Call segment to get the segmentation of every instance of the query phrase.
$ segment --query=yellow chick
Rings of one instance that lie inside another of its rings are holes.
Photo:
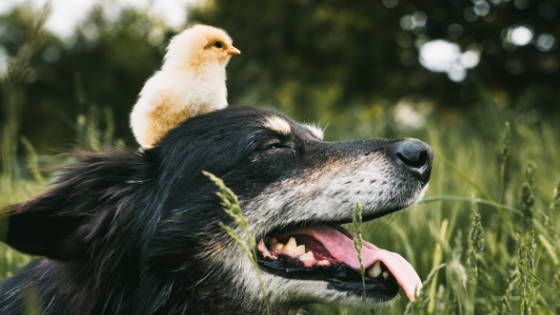
[[[144,148],[151,148],[171,129],[187,118],[227,107],[226,66],[232,56],[240,54],[240,50],[233,46],[231,37],[223,30],[215,27],[199,24],[185,30],[172,38],[168,46],[162,67],[145,84],[131,113],[130,124],[137,142]]]

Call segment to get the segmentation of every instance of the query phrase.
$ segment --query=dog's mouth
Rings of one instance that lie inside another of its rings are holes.
[[[258,263],[267,272],[291,279],[327,281],[331,288],[343,291],[348,291],[361,295],[365,292],[367,296],[383,301],[389,300],[397,294],[400,285],[410,300],[414,300],[415,296],[422,285],[419,276],[408,261],[398,254],[384,249],[379,248],[372,244],[364,241],[362,245],[361,263],[365,270],[364,284],[360,271],[360,262],[353,240],[355,236],[350,232],[339,225],[329,224],[316,224],[309,226],[300,226],[286,230],[273,232],[258,241]]]

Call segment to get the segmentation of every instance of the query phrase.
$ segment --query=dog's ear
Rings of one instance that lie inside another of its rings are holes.
[[[111,231],[111,224],[116,214],[126,210],[127,198],[132,198],[138,183],[143,181],[146,175],[144,162],[139,154],[116,153],[111,154],[90,154],[77,156],[77,163],[65,169],[54,187],[45,193],[37,196],[26,202],[9,206],[4,214],[8,216],[7,221],[8,225],[5,242],[14,248],[25,253],[62,260],[66,260],[84,253],[84,249],[100,235],[107,236]]]

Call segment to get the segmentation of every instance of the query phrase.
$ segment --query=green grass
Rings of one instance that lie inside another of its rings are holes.
[[[400,253],[410,261],[425,282],[423,292],[415,303],[409,303],[403,295],[391,303],[372,309],[346,308],[330,305],[314,305],[307,308],[313,314],[560,314],[560,300],[556,297],[560,289],[560,191],[560,127],[557,120],[512,111],[487,101],[491,96],[481,98],[487,103],[479,108],[461,112],[428,115],[425,129],[402,129],[400,123],[394,121],[391,107],[374,104],[367,106],[350,106],[342,111],[329,105],[329,91],[321,91],[316,106],[322,108],[317,119],[330,127],[326,130],[327,140],[347,140],[360,138],[416,136],[431,144],[436,152],[429,192],[424,201],[409,209],[369,222],[349,227],[360,232],[364,239],[384,248]],[[26,105],[23,90],[31,70],[28,65],[34,49],[41,43],[40,29],[48,12],[47,8],[37,18],[26,44],[11,63],[9,76],[0,80],[2,95],[0,134],[0,209],[11,203],[22,201],[45,189],[54,174],[43,172],[45,168],[70,162],[63,157],[38,156],[32,143],[20,135],[20,110]],[[89,108],[89,112],[76,118],[76,146],[93,150],[103,150],[124,144],[113,137],[115,126],[112,112],[90,105],[77,87],[77,102]],[[31,259],[0,244],[0,278],[8,277]],[[296,103],[282,97],[276,97],[282,110],[297,117]],[[0,241],[6,236],[6,217],[0,213]],[[242,228],[244,223],[238,209],[232,208],[225,204]],[[254,255],[254,244],[248,244],[239,238],[249,256]],[[30,306],[29,313],[39,313]],[[360,222],[358,210],[355,222]]]
[[[408,133],[421,137],[432,145],[436,155],[429,192],[424,201],[410,209],[361,225],[363,238],[381,247],[400,253],[410,261],[425,281],[422,296],[414,303],[409,303],[402,294],[397,300],[375,309],[356,309],[327,305],[314,305],[309,307],[310,314],[441,314],[556,314],[560,312],[560,303],[556,296],[560,288],[560,246],[558,213],[560,209],[560,148],[554,145],[560,143],[558,128],[551,124],[544,123],[531,125],[505,110],[498,115],[488,112],[483,121],[463,120],[450,121],[432,117],[425,131],[392,131],[398,136]],[[0,206],[23,200],[44,189],[52,175],[41,172],[42,167],[29,143],[22,142],[28,155],[19,164],[19,176],[0,176]],[[30,259],[2,245],[0,249],[0,277],[8,276]],[[330,130],[342,127],[332,123]],[[511,124],[506,124],[505,119],[511,119]]]
[[[258,278],[260,289],[262,293],[262,299],[265,306],[265,314],[271,314],[271,308],[268,296],[265,289],[265,284],[263,279],[262,272],[258,264],[257,257],[257,247],[256,240],[250,228],[250,224],[246,217],[244,216],[236,194],[226,186],[223,180],[208,172],[203,171],[204,175],[208,177],[218,188],[217,195],[220,199],[225,212],[233,220],[235,224],[241,231],[241,233],[237,232],[237,228],[228,226],[222,222],[219,222],[220,226],[230,237],[237,245],[241,247],[244,253],[249,259]]]
[[[545,123],[531,126],[520,120],[507,125],[503,120],[509,113],[491,116],[495,121],[486,124],[486,130],[477,129],[477,123],[470,120],[447,122],[435,120],[426,132],[428,142],[434,146],[436,157],[430,192],[423,203],[406,211],[367,224],[365,238],[380,246],[402,253],[416,267],[423,279],[440,264],[445,265],[424,288],[423,297],[407,307],[411,314],[557,314],[560,309],[560,302],[554,297],[560,285],[558,266],[559,243],[557,213],[560,209],[557,202],[560,177],[559,163],[555,161],[559,150],[552,144],[560,143],[558,133],[553,126]],[[392,314],[402,314],[408,302],[403,298],[381,312]],[[353,314],[368,314],[369,310],[352,310]],[[327,306],[313,308],[318,313],[327,311]]]
[[[363,264],[362,248],[363,240],[363,222],[362,217],[363,209],[360,203],[358,201],[355,205],[354,210],[352,224],[353,230],[355,234],[353,241],[360,267],[360,272],[362,287],[362,294],[364,298],[366,296],[365,275],[365,268]]]

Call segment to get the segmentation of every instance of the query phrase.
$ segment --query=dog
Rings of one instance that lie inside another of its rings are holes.
[[[382,139],[345,142],[324,142],[321,129],[295,122],[283,114],[272,110],[243,106],[235,106],[189,119],[170,131],[154,148],[142,151],[79,154],[74,164],[65,168],[52,188],[28,201],[7,207],[9,225],[5,242],[19,251],[38,256],[15,275],[0,284],[0,315],[22,314],[33,301],[45,315],[64,314],[266,314],[268,305],[272,314],[293,314],[309,303],[336,303],[346,305],[374,304],[392,299],[401,286],[412,300],[420,284],[418,277],[408,262],[399,255],[364,242],[361,263],[367,270],[364,287],[360,275],[360,262],[353,245],[353,235],[340,225],[351,222],[356,204],[361,204],[364,221],[372,220],[411,205],[421,198],[430,177],[433,154],[429,145],[415,139],[387,140]],[[225,212],[216,185],[202,171],[220,177],[236,195],[257,247],[254,252],[263,285],[250,258],[223,228],[222,223],[244,238],[248,234]]]

